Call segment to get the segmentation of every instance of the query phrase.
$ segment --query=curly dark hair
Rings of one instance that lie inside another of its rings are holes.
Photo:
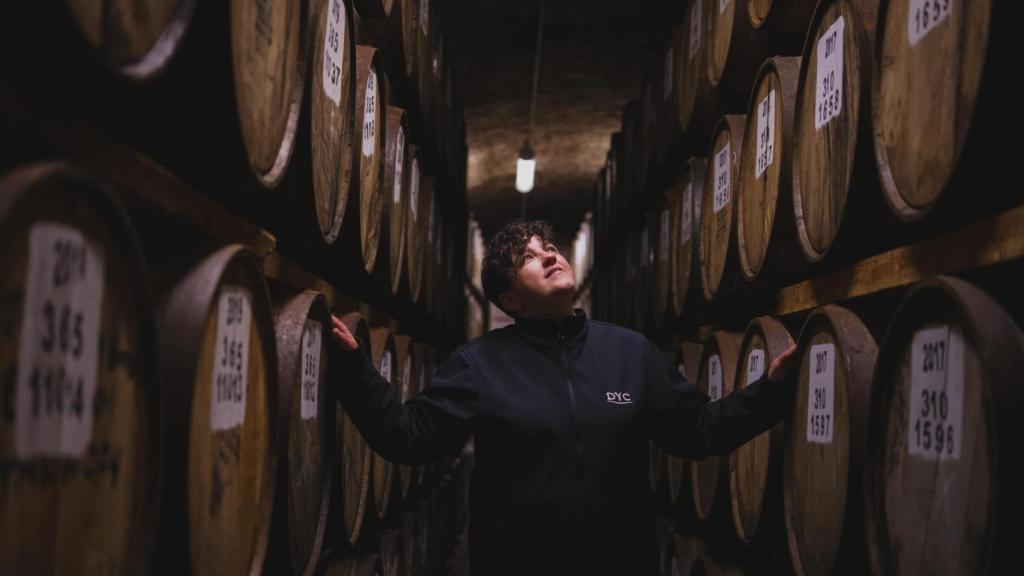
[[[509,313],[499,302],[498,297],[513,287],[517,269],[517,260],[523,253],[532,236],[537,236],[544,242],[555,243],[555,234],[549,222],[538,220],[530,221],[516,220],[507,223],[491,238],[482,264],[481,279],[486,297],[503,311]]]

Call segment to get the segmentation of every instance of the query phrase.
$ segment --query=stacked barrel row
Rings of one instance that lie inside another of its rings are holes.
[[[862,574],[953,574],[997,572],[1016,563],[1012,542],[1004,538],[1021,508],[1015,493],[1021,475],[1013,463],[1013,408],[1019,400],[1024,338],[1016,322],[994,297],[970,282],[950,277],[937,277],[909,288],[897,307],[855,309],[832,304],[816,309],[798,325],[792,319],[754,318],[743,331],[715,330],[704,340],[685,341],[667,352],[680,372],[713,400],[728,396],[760,379],[777,356],[795,343],[797,347],[789,383],[768,382],[767,386],[791,386],[785,420],[730,454],[696,461],[666,456],[652,444],[650,483],[656,508],[674,521],[675,530],[662,541],[666,574],[696,574],[694,563],[702,556],[731,573]]]
[[[571,255],[572,259],[571,264],[575,273],[577,285],[582,285],[589,274],[589,270],[592,268],[594,255],[593,246],[593,241],[594,237],[593,233],[592,214],[588,212],[585,216],[577,232],[573,241]]]
[[[255,253],[241,245],[213,246],[201,241],[183,254],[155,260],[151,235],[137,233],[136,211],[128,212],[106,184],[67,162],[26,165],[0,177],[0,252],[9,266],[0,294],[0,373],[4,374],[0,408],[0,572],[15,574],[253,574],[313,574],[324,562],[395,544],[387,536],[407,522],[419,526],[401,542],[430,537],[429,545],[405,544],[422,569],[389,574],[437,574],[443,558],[426,562],[424,554],[442,554],[451,544],[469,459],[453,454],[424,467],[397,466],[375,454],[335,399],[352,383],[352,370],[338,369],[339,352],[331,340],[331,310],[324,295],[269,282]],[[361,351],[403,402],[426,387],[441,357],[437,351],[362,313],[337,311],[359,342]]]
[[[13,93],[37,103],[45,116],[50,108],[86,122],[155,160],[232,211],[275,234],[279,250],[291,256],[316,254],[314,271],[328,278],[327,270],[342,270],[368,299],[377,298],[395,308],[413,303],[450,335],[458,331],[454,318],[461,286],[465,224],[465,124],[444,33],[446,3],[423,0],[279,0],[223,2],[165,0],[146,10],[110,8],[85,0],[65,3],[43,2],[26,8],[26,16],[4,20],[52,39],[38,51],[4,51],[11,65]],[[62,61],[69,72],[58,81],[47,70],[52,61]],[[69,83],[82,89],[72,103],[57,97]],[[37,122],[28,116],[23,130],[31,142]]]
[[[653,328],[670,319],[699,317],[753,292],[789,284],[1021,203],[1020,193],[974,194],[1011,176],[1011,162],[1003,147],[990,144],[1004,122],[997,111],[1011,108],[1002,79],[1006,52],[1000,48],[1015,3],[821,0],[688,0],[661,58],[645,78],[639,100],[628,103],[595,186],[595,225],[601,265],[594,275],[603,302],[596,306],[615,321]],[[637,286],[646,298],[633,298]]]

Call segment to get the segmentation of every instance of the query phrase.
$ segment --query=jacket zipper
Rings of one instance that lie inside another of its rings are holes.
[[[573,385],[565,352],[564,333],[558,332],[559,340],[563,340],[560,350],[562,364],[565,372],[566,381],[569,393],[573,423],[573,429],[576,437],[575,442],[577,461],[577,466],[582,468],[583,464],[583,450],[581,437],[581,433],[579,429],[577,408],[576,403],[576,398]],[[581,492],[581,516],[585,526],[586,519],[586,495]]]

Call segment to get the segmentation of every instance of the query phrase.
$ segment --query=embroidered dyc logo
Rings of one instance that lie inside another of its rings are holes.
[[[606,398],[608,403],[616,404],[620,405],[631,404],[633,403],[630,393],[606,392]]]

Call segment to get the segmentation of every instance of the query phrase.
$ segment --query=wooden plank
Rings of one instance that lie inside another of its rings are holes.
[[[871,257],[829,275],[809,280],[780,290],[777,294],[775,315],[784,315],[817,307],[828,303],[841,301],[911,284],[935,275],[960,272],[1024,258],[1024,205],[941,235]]]
[[[233,214],[177,177],[168,169],[110,137],[92,125],[55,110],[44,108],[37,99],[12,91],[0,91],[0,125],[36,142],[53,155],[65,157],[87,168],[113,186],[116,191],[128,200],[137,200],[176,220],[188,223],[223,241],[248,245],[263,259],[275,249],[276,239],[271,233]]]

